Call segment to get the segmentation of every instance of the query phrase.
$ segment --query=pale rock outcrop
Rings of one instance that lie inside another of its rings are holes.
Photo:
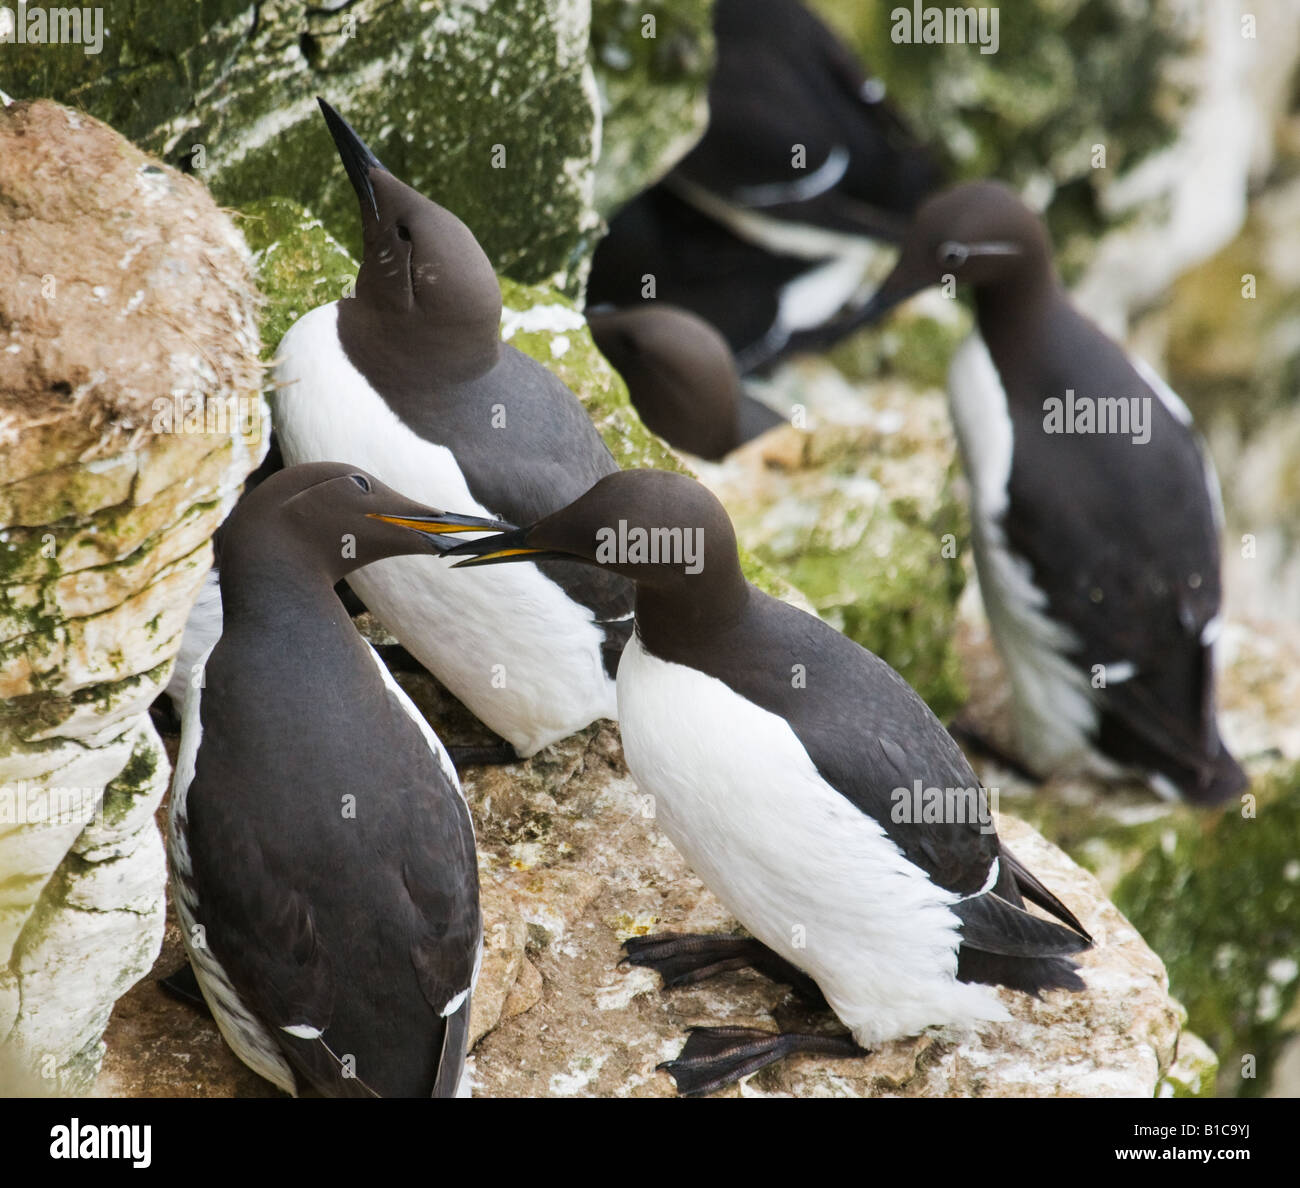
[[[672,1096],[675,1086],[655,1065],[677,1054],[691,1024],[724,1024],[831,1029],[833,1017],[808,1010],[785,988],[747,971],[665,994],[650,971],[618,966],[621,940],[654,931],[722,931],[736,927],[725,910],[691,873],[649,814],[650,806],[626,771],[615,728],[599,723],[516,767],[472,769],[464,782],[476,822],[487,950],[474,1002],[472,1066],[476,1096]],[[1077,914],[1098,942],[1081,960],[1086,993],[1050,993],[1040,1001],[1009,991],[1000,991],[1013,1019],[966,1034],[936,1033],[886,1044],[862,1062],[800,1059],[762,1071],[727,1094],[822,1096],[1135,1096],[1186,1092],[1212,1084],[1213,1056],[1183,1027],[1184,1011],[1169,994],[1163,966],[1090,875],[1024,823],[1003,815],[998,832]],[[274,1092],[221,1044],[213,1024],[144,983],[125,999],[109,1034],[110,1055],[96,1092],[107,1095],[248,1096]],[[425,675],[402,674],[399,679],[430,718],[451,735],[465,728],[464,713]],[[178,960],[182,951],[172,926],[165,962]]]
[[[192,598],[211,559],[209,539],[265,445],[255,311],[246,247],[200,184],[156,163],[103,124],[52,102],[33,102],[0,109],[0,483],[0,866],[0,1081],[16,1080],[34,1092],[84,1092],[99,1071],[102,1032],[115,1000],[151,966],[163,925],[164,852],[152,816],[169,780],[167,757],[145,711],[166,678]]]
[[[649,5],[597,0],[596,53],[589,55],[592,0],[441,0],[437,3],[397,4],[384,0],[293,0],[251,5],[244,0],[215,0],[205,4],[104,11],[108,32],[99,55],[86,56],[79,47],[7,46],[0,87],[18,99],[47,95],[80,106],[167,162],[202,179],[221,203],[238,208],[276,194],[307,206],[353,251],[360,247],[354,194],[338,162],[314,100],[318,93],[336,105],[395,174],[457,213],[474,231],[500,270],[525,283],[552,279],[576,297],[599,229],[593,199],[602,144],[602,110],[609,117],[600,187],[609,202],[651,182],[688,148],[705,123],[704,92],[711,60],[708,0],[657,0]],[[653,32],[643,25],[642,12],[654,18]]]

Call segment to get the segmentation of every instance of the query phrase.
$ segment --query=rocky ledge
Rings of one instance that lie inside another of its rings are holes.
[[[839,1031],[833,1016],[807,1010],[787,989],[751,972],[731,973],[692,988],[662,993],[656,974],[618,965],[622,940],[656,931],[727,931],[736,925],[661,834],[624,766],[616,729],[601,723],[516,767],[472,770],[465,781],[478,835],[487,946],[474,1008],[472,1065],[476,1096],[673,1096],[674,1084],[656,1065],[678,1053],[687,1027],[704,1023]],[[1081,960],[1087,993],[1052,992],[1040,999],[1000,990],[1013,1019],[965,1034],[937,1032],[886,1044],[861,1061],[800,1058],[760,1071],[726,1096],[1135,1096],[1199,1092],[1213,1083],[1214,1056],[1183,1027],[1184,1011],[1170,996],[1163,965],[1089,874],[1023,822],[1004,815],[998,832],[1077,913],[1097,943]],[[211,1021],[170,1000],[148,979],[123,999],[108,1035],[109,1054],[97,1091],[106,1095],[242,1096],[275,1093],[225,1049]],[[425,676],[402,676],[403,683],[432,717],[455,721],[457,711]],[[179,937],[171,924],[160,972],[180,961]]]

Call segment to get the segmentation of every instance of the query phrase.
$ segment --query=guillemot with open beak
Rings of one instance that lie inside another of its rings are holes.
[[[354,296],[312,310],[292,326],[279,347],[273,403],[277,434],[286,462],[298,463],[344,457],[424,502],[526,523],[559,508],[618,467],[577,397],[552,372],[500,339],[501,295],[493,268],[469,229],[455,216],[392,176],[328,103],[320,105],[359,200],[365,248]],[[436,558],[403,556],[368,567],[348,579],[358,596],[410,653],[509,745],[494,758],[526,756],[616,710],[612,668],[631,629],[632,587],[616,574],[575,572],[575,567],[530,565],[478,581],[448,580],[447,566]]]
[[[666,1065],[683,1093],[707,1093],[793,1052],[860,1057],[864,1047],[935,1025],[961,1025],[1009,1017],[990,986],[1004,985],[1031,993],[1083,987],[1069,956],[1088,947],[1089,938],[1073,915],[998,842],[983,790],[957,745],[915,692],[887,664],[815,617],[756,590],[742,575],[731,521],[713,495],[687,476],[637,469],[607,477],[568,507],[529,527],[455,547],[470,566],[558,556],[612,568],[636,582],[636,628],[618,671],[620,726],[628,767],[641,789],[654,797],[656,821],[701,879],[756,939],[667,935],[628,942],[629,961],[659,969],[670,986],[747,964],[821,995],[851,1032],[849,1038],[721,1027],[694,1031],[678,1059]],[[943,806],[918,809],[916,789],[942,790]],[[1063,922],[1057,923],[1024,910],[1023,895]]]
[[[1219,485],[1184,404],[1162,379],[1076,310],[1056,277],[1045,226],[1010,189],[996,182],[959,185],[926,202],[908,233],[898,263],[861,315],[869,320],[946,276],[973,287],[978,330],[953,359],[949,380],[951,412],[971,489],[975,557],[983,602],[1012,683],[1021,757],[1039,775],[1083,765],[1109,777],[1137,772],[1161,794],[1201,805],[1219,804],[1241,793],[1247,778],[1220,738],[1216,719],[1214,648],[1221,624]]]
[[[352,570],[382,558],[446,548],[445,535],[502,528],[501,521],[446,514],[404,498],[358,469],[335,463],[289,468],[270,477],[240,502],[227,525],[223,550],[224,629],[187,696],[171,800],[168,836],[172,897],[198,984],[228,1044],[249,1067],[291,1095],[307,1088],[328,1096],[452,1096],[462,1089],[471,994],[483,950],[473,826],[453,767],[439,740],[357,630],[331,587]]]

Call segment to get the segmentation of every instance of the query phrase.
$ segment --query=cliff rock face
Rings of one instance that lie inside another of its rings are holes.
[[[244,243],[201,185],[150,159],[100,122],[47,101],[0,108],[0,476],[0,945],[0,1076],[32,1080],[32,1092],[70,1092],[88,1087],[98,1070],[102,1032],[115,999],[148,969],[157,951],[163,918],[164,853],[151,816],[166,786],[169,766],[145,711],[166,679],[193,596],[210,560],[209,538],[264,448],[254,292]]]
[[[619,183],[629,194],[687,149],[704,122],[702,97],[711,57],[707,0],[661,0],[653,4],[598,3],[600,93],[588,57],[592,0],[454,0],[414,5],[365,0],[344,4],[286,0],[251,5],[242,0],[164,7],[127,0],[106,11],[109,32],[98,55],[85,55],[81,46],[8,46],[2,86],[17,98],[52,96],[85,108],[170,164],[199,176],[223,204],[236,207],[276,194],[309,207],[350,249],[359,249],[354,197],[316,108],[317,94],[334,103],[395,173],[455,212],[473,229],[500,270],[527,283],[551,278],[575,296],[599,226],[592,204],[595,163],[601,151],[601,99],[611,115],[610,161],[620,161]],[[658,85],[671,85],[672,101],[661,102]],[[656,19],[653,28],[641,24],[642,11]],[[644,127],[652,111],[654,135]]]

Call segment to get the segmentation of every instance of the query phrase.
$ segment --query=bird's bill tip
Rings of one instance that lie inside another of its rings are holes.
[[[449,551],[450,555],[462,557],[453,567],[472,567],[482,565],[555,558],[556,554],[550,550],[532,547],[525,543],[529,529],[523,528],[456,544]]]
[[[377,220],[379,216],[378,205],[369,174],[375,170],[386,171],[384,166],[346,120],[322,97],[317,96],[317,101],[341,160],[363,207],[372,211]]]
[[[505,521],[496,519],[444,513],[426,516],[420,515],[390,515],[382,513],[368,513],[368,518],[410,529],[428,536],[449,535],[472,532],[488,532],[497,533],[514,530],[514,526]]]
[[[554,557],[554,554],[546,550],[522,547],[496,549],[485,553],[464,557],[453,564],[453,568],[470,567]],[[456,553],[465,551],[463,544],[450,551]]]

